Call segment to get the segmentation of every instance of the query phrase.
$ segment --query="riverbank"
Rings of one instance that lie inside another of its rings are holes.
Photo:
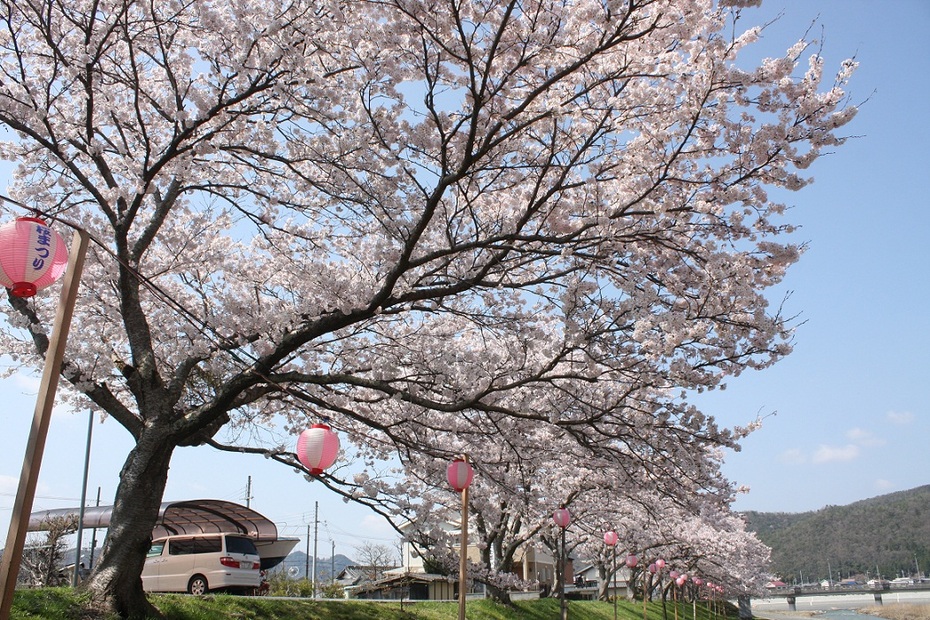
[[[894,604],[876,605],[858,610],[862,613],[880,617],[889,620],[930,620],[930,604],[919,604],[895,603]]]

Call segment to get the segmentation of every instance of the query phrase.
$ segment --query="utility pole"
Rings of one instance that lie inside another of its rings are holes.
[[[96,542],[96,538],[97,528],[93,528],[92,533],[90,549],[89,563],[87,569],[93,569],[94,563],[94,557],[97,540]],[[96,501],[96,505],[98,508],[100,504],[101,488],[102,487],[98,486]]]
[[[305,579],[309,580],[310,578],[310,524],[307,524],[306,546],[305,561]]]
[[[314,524],[314,534],[313,557],[313,598],[317,599],[317,562],[318,522],[318,501],[315,501]]]
[[[250,508],[250,502],[252,498],[252,477],[248,475],[247,482],[246,492],[245,499],[247,508]]]
[[[76,588],[82,578],[81,571],[82,564],[81,559],[81,553],[83,529],[83,525],[85,513],[86,497],[88,477],[94,415],[92,408],[88,413],[88,423],[83,472],[81,496],[77,529],[76,542],[77,547],[73,573],[72,578],[72,587]]]

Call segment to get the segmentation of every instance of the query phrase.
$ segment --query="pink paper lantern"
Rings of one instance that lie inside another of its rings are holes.
[[[657,568],[659,571],[663,570],[666,565],[666,562],[662,559],[658,559],[655,564]]]
[[[693,577],[692,580],[695,585],[699,587],[701,586],[703,582],[702,579],[701,579],[697,577]]]
[[[557,526],[563,529],[567,528],[571,520],[571,515],[568,509],[564,507],[560,507],[560,508],[554,511],[552,517]]]
[[[673,570],[669,573],[669,577],[672,579],[676,579],[680,576],[679,575],[678,571]]]
[[[629,554],[626,558],[625,564],[629,568],[633,568],[637,565],[638,561],[637,556],[633,554]]]
[[[339,451],[340,444],[338,436],[326,424],[313,424],[311,428],[304,431],[300,434],[297,445],[297,456],[301,463],[310,470],[311,475],[318,475],[334,463]]]
[[[12,294],[19,297],[29,297],[35,295],[38,290],[50,286],[62,276],[66,268],[68,260],[68,252],[65,242],[59,234],[48,227],[43,220],[32,217],[20,217],[0,227],[0,284],[10,289]]]
[[[658,569],[656,563],[651,563],[648,567],[649,572],[653,574],[657,573]]]
[[[449,464],[447,468],[447,479],[452,488],[461,493],[470,486],[473,480],[473,469],[469,463],[463,459],[456,459]]]
[[[687,581],[687,578],[684,576],[679,576],[675,581],[676,584],[680,587],[684,585]]]
[[[604,541],[606,545],[613,547],[617,543],[619,538],[616,532],[611,530],[604,534]]]

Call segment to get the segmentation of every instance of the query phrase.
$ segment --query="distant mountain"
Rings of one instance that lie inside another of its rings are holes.
[[[307,572],[312,572],[313,568],[312,556],[308,558],[307,554],[301,551],[294,551],[286,557],[282,563],[272,570],[277,571],[287,571],[294,579],[301,579],[307,576]],[[356,564],[353,560],[341,554],[337,554],[331,558],[317,558],[317,576],[319,581],[330,581],[332,570],[336,576],[347,566]]]
[[[923,574],[930,572],[930,484],[910,490],[888,494],[842,506],[829,506],[813,512],[795,513],[744,512],[748,529],[755,532],[760,540],[772,548],[772,572],[785,581],[791,583],[820,581],[832,575],[834,579],[861,576],[892,578],[913,575],[918,567]]]

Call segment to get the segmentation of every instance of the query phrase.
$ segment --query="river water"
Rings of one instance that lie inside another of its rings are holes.
[[[872,593],[857,593],[851,594],[824,596],[799,596],[796,600],[795,611],[790,610],[787,600],[782,597],[752,600],[752,612],[755,617],[771,620],[802,620],[807,617],[816,616],[816,620],[861,620],[880,619],[873,615],[857,613],[858,609],[863,609],[878,605]],[[930,591],[887,591],[882,593],[882,604],[908,603],[917,604],[930,604]]]
[[[854,610],[842,609],[838,609],[824,612],[817,617],[830,620],[858,620],[869,619],[882,620],[880,617],[868,614],[860,613]]]

